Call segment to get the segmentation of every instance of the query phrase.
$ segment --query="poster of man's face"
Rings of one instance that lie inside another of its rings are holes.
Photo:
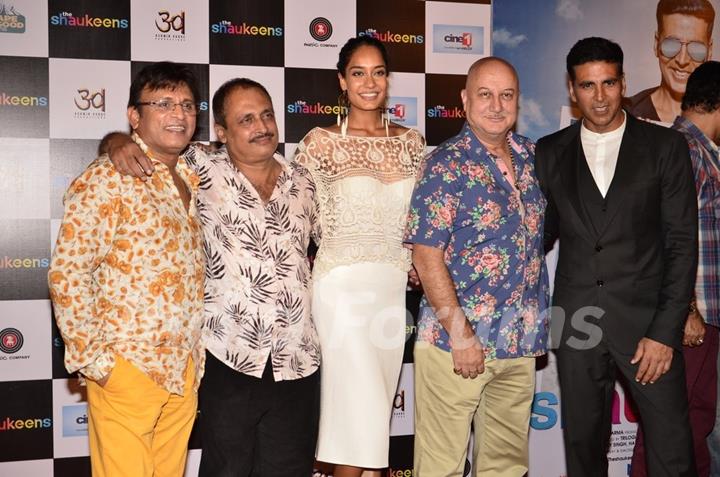
[[[711,35],[713,25],[703,18],[689,14],[681,13],[675,13],[661,16],[661,21],[655,34],[655,54],[659,61],[661,76],[661,85],[674,95],[680,96],[684,93],[688,78],[695,68],[709,58],[712,50],[712,39]],[[708,1],[708,8],[712,7]]]
[[[602,2],[583,0],[554,0],[550,2],[538,2],[531,0],[517,0],[513,2],[495,2],[494,9],[493,54],[507,59],[518,69],[521,93],[518,132],[536,139],[568,125],[576,115],[567,90],[566,55],[575,42],[585,37],[596,36],[607,38],[620,44],[624,53],[624,71],[627,88],[626,108],[637,116],[666,124],[672,123],[679,110],[688,77],[697,66],[713,57],[713,43],[718,44],[718,28],[713,28],[720,10],[720,0],[606,0]]]

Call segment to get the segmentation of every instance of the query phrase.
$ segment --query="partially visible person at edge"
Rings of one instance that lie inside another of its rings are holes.
[[[627,110],[636,117],[663,123],[670,125],[681,112],[681,102],[689,76],[697,66],[710,58],[712,49],[712,32],[714,24],[715,11],[709,0],[659,0],[656,11],[657,29],[654,38],[654,52],[658,60],[662,83],[658,86],[646,89],[627,99],[626,104]]]
[[[198,386],[203,373],[204,353],[201,343],[204,265],[201,232],[195,200],[200,180],[181,155],[195,131],[198,93],[196,77],[187,67],[163,61],[142,68],[131,84],[127,113],[134,145],[145,150],[157,172],[151,181],[145,182],[120,175],[105,154],[99,157],[72,183],[65,196],[65,213],[49,271],[49,284],[56,320],[65,344],[65,362],[68,372],[79,372],[87,384],[89,446],[92,476],[182,477],[185,468],[188,440],[196,415]]]
[[[340,51],[337,68],[341,92],[338,106],[347,112],[340,115],[337,125],[313,128],[299,143],[295,160],[309,169],[317,185],[316,197],[322,233],[313,271],[313,316],[319,333],[322,355],[320,422],[316,456],[319,461],[334,464],[333,477],[379,476],[388,465],[390,421],[393,401],[402,364],[406,319],[405,296],[411,263],[409,252],[401,244],[414,180],[425,151],[425,140],[418,131],[389,122],[386,108],[389,92],[389,63],[384,45],[373,37],[363,36],[349,39]]]
[[[475,433],[473,459],[476,477],[521,477],[528,471],[528,434],[535,379],[535,357],[546,353],[548,288],[543,246],[543,216],[546,205],[534,172],[534,143],[512,131],[518,116],[519,83],[515,69],[501,58],[489,57],[476,61],[470,68],[461,96],[467,120],[459,134],[440,145],[428,157],[413,194],[405,241],[412,246],[412,257],[424,289],[418,326],[418,340],[415,346],[415,429],[414,472],[423,477],[462,475],[471,427]]]
[[[277,152],[278,131],[271,97],[261,84],[247,78],[236,78],[224,83],[212,97],[215,133],[224,146],[214,153],[204,153],[199,145],[191,145],[187,155],[190,164],[202,179],[197,201],[204,233],[206,269],[204,343],[207,347],[207,368],[200,392],[202,454],[199,472],[200,477],[232,476],[293,477],[312,475],[318,422],[320,352],[316,329],[311,319],[311,277],[307,251],[311,234],[318,238],[319,226],[314,203],[315,185],[307,170],[299,164],[287,161]],[[152,169],[140,151],[121,136],[109,143],[111,157],[121,171],[141,176]]]
[[[720,324],[720,208],[720,159],[717,151],[720,140],[720,62],[710,61],[699,66],[690,76],[682,103],[682,115],[677,118],[672,127],[683,134],[689,146],[693,169],[698,203],[699,263],[695,286],[695,293],[690,306],[684,330],[683,346],[690,417],[698,476],[720,475],[715,458],[711,469],[711,459],[708,444],[717,448],[717,436],[709,437],[716,422],[718,347],[718,328]],[[640,430],[636,440],[631,469],[631,477],[644,477],[648,475],[645,464],[644,439]]]
[[[579,40],[570,50],[566,59],[570,97],[583,114],[581,121],[537,141],[536,172],[548,204],[545,220],[545,248],[550,250],[557,238],[560,243],[553,298],[553,329],[562,329],[556,343],[564,442],[568,477],[607,476],[611,408],[616,377],[623,376],[640,413],[641,426],[646,438],[648,471],[652,476],[696,477],[682,354],[682,337],[697,266],[697,204],[687,143],[680,133],[626,115],[621,106],[625,88],[622,48],[605,38],[592,37]]]

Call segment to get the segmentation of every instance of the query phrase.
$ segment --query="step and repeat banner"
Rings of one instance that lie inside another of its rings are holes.
[[[392,70],[389,109],[393,121],[422,131],[431,148],[459,131],[464,119],[459,95],[467,68],[476,59],[494,53],[511,61],[519,70],[522,93],[518,132],[536,139],[567,124],[573,119],[566,88],[564,58],[572,43],[592,34],[612,38],[624,46],[629,95],[660,83],[660,70],[653,49],[655,0],[592,2],[588,0],[495,0],[422,1],[418,0],[149,0],[0,0],[0,299],[0,475],[31,477],[89,476],[85,391],[63,368],[63,344],[53,322],[46,281],[50,256],[63,211],[62,195],[70,183],[96,155],[99,140],[110,130],[127,130],[126,105],[131,77],[148,62],[168,60],[189,64],[198,75],[202,86],[196,140],[214,141],[210,100],[217,87],[230,78],[244,76],[262,82],[271,94],[277,114],[282,152],[290,157],[299,141],[311,127],[335,123],[338,88],[335,66],[339,49],[350,36],[374,35],[387,45]],[[532,477],[560,477],[565,475],[557,378],[553,354],[540,361],[530,432]],[[414,325],[410,321],[403,369],[394,403],[389,476],[412,477],[413,415],[412,344]],[[613,477],[627,476],[636,425],[632,407],[618,385],[612,416],[613,436],[609,457]],[[193,434],[186,476],[196,476],[202,442]],[[415,313],[420,296],[409,292],[408,308]]]
[[[423,132],[432,146],[457,133],[464,121],[459,93],[469,64],[491,52],[491,0],[441,2],[406,0],[0,0],[0,474],[4,477],[89,476],[86,397],[75,376],[69,376],[63,368],[63,343],[53,323],[46,281],[50,256],[63,212],[62,195],[72,180],[94,159],[99,141],[108,131],[127,130],[126,107],[131,77],[148,62],[168,60],[190,64],[199,78],[202,87],[196,141],[215,140],[209,103],[216,88],[232,77],[249,77],[265,85],[272,96],[280,133],[280,150],[290,157],[298,141],[314,126],[334,124],[339,90],[335,66],[340,48],[348,38],[358,35],[374,35],[387,45],[392,73],[389,105],[391,120]],[[394,403],[390,475],[412,476],[413,412],[412,355],[408,352]],[[186,475],[196,476],[202,444],[193,434]],[[408,323],[408,351],[414,326]],[[409,297],[416,307],[418,296]]]

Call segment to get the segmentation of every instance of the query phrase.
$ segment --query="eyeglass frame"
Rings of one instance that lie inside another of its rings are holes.
[[[658,50],[662,56],[668,59],[672,59],[679,55],[682,49],[685,45],[688,56],[695,62],[706,62],[709,56],[710,46],[700,41],[693,40],[684,42],[674,37],[668,36],[661,40],[658,44]],[[663,50],[663,45],[667,42],[676,42],[680,44],[680,47],[675,54],[671,56],[666,54]],[[701,45],[704,49],[704,54],[702,59],[698,59],[691,53],[690,46],[694,44]]]
[[[163,114],[168,114],[175,111],[176,107],[180,106],[181,111],[185,114],[195,116],[199,113],[199,109],[198,104],[190,101],[177,102],[173,102],[168,100],[163,100],[139,102],[135,103],[136,106],[151,106],[157,111]],[[159,104],[167,104],[168,106],[172,105],[171,109],[164,110]],[[192,111],[187,110],[185,106],[189,106],[192,105]]]

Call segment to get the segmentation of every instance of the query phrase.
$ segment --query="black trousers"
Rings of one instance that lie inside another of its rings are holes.
[[[638,409],[645,440],[648,474],[652,477],[697,477],[694,458],[692,434],[690,429],[683,356],[675,350],[670,370],[653,384],[642,385],[634,380],[639,365],[630,364],[633,354],[622,353],[604,341],[590,350],[575,350],[562,347],[557,351],[558,376],[560,381],[563,430],[568,477],[606,477],[608,473],[607,453],[611,430],[613,392],[618,371],[625,381]]]
[[[274,382],[269,359],[261,379],[242,374],[229,367],[208,352],[205,371],[200,390],[200,429],[202,444],[202,452],[199,477],[295,477],[312,475],[319,417],[319,372],[297,380]]]

